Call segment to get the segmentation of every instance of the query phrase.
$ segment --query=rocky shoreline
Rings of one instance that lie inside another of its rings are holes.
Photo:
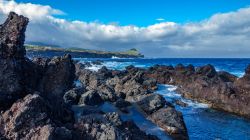
[[[204,102],[210,103],[212,107],[248,117],[250,116],[249,104],[250,100],[250,66],[246,69],[246,73],[243,78],[238,78],[226,72],[216,72],[213,66],[209,65],[201,67],[195,68],[191,65],[187,66],[179,65],[175,67],[169,66],[161,66],[157,65],[148,69],[142,69],[131,66],[122,71],[108,69],[104,67],[95,72],[85,68],[90,64],[79,63],[72,60],[71,55],[49,58],[34,58],[31,60],[25,57],[26,51],[24,45],[25,35],[25,31],[28,24],[28,19],[11,12],[4,24],[0,26],[0,112],[0,139],[22,139],[26,140],[35,139],[43,139],[78,140],[82,139],[93,140],[139,140],[143,139],[148,140],[155,140],[159,139],[158,137],[144,132],[131,120],[122,120],[121,115],[130,113],[130,108],[136,109],[139,112],[146,118],[161,128],[173,139],[189,139],[186,127],[183,118],[182,113],[177,111],[172,104],[167,101],[160,95],[155,93],[158,84],[170,84],[178,86],[178,91],[185,97]],[[107,112],[100,107],[107,103],[117,110],[112,112]],[[76,85],[74,81],[80,82],[80,85]]]
[[[74,63],[70,55],[65,55],[61,57],[45,58],[34,58],[32,61],[25,57],[25,47],[23,46],[25,38],[25,30],[28,23],[28,19],[11,12],[4,24],[0,26],[0,52],[1,50],[0,59],[0,104],[1,108],[0,125],[0,130],[1,139],[72,139],[143,139],[159,139],[155,136],[149,135],[139,129],[133,121],[122,121],[118,112],[106,113],[96,108],[105,102],[109,102],[124,112],[128,111],[127,107],[132,105],[139,109],[151,120],[161,127],[174,138],[189,139],[181,113],[178,112],[159,95],[153,94],[152,90],[156,89],[156,81],[143,78],[141,72],[130,68],[126,71],[113,71],[103,68],[97,72],[93,72],[85,69],[83,65]],[[83,106],[82,111],[75,119],[72,105],[78,105]],[[77,87],[73,84],[75,80],[81,81],[82,87]]]
[[[151,67],[146,75],[146,77],[152,78],[156,79],[158,83],[165,84],[169,84],[178,86],[177,91],[185,97],[190,99],[200,101],[198,102],[206,103],[210,104],[212,108],[232,113],[243,117],[250,118],[250,87],[250,65],[246,68],[244,76],[240,78],[236,77],[236,76],[224,71],[216,72],[215,68],[211,65],[208,65],[196,68],[192,65],[186,66],[180,64],[175,67],[171,66],[157,66]]]

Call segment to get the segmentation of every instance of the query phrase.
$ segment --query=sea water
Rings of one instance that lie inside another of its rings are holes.
[[[244,118],[227,113],[210,109],[209,105],[200,103],[190,100],[185,99],[179,94],[175,92],[176,87],[169,85],[159,85],[159,89],[156,93],[163,95],[167,101],[172,102],[175,106],[178,111],[182,112],[189,136],[191,140],[250,140],[250,120],[244,119]],[[104,61],[103,65],[95,65],[88,68],[95,71],[99,69],[103,66],[105,66],[110,69],[123,70],[126,66],[133,65],[137,67],[146,68],[157,64],[162,65],[172,65],[174,66],[180,63],[184,65],[191,64],[195,66],[202,66],[207,64],[211,64],[215,67],[217,71],[221,71],[221,70],[229,72],[239,77],[244,76],[244,70],[249,63],[250,65],[250,59],[195,59],[191,58],[187,59],[162,58],[156,59],[149,58],[141,59],[80,59],[74,58],[82,62],[100,60]],[[189,105],[186,107],[182,107],[174,104],[174,101],[178,99]],[[149,129],[154,129],[156,128],[149,125],[145,125],[153,128],[146,128]]]

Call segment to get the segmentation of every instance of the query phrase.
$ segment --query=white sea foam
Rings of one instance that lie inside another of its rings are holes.
[[[169,86],[167,90],[169,90],[171,92],[175,91],[177,88],[177,86]]]
[[[97,71],[102,68],[102,65],[93,65],[89,67],[86,67],[86,69],[88,69],[92,71]]]
[[[198,108],[208,108],[209,106],[208,104],[200,103],[198,103],[198,102],[187,99],[186,99],[179,94],[174,91],[177,89],[177,86],[169,85],[159,85],[159,90],[158,88],[157,93],[161,94],[162,95],[169,101],[180,100],[185,103],[188,104],[189,107]]]
[[[119,57],[113,56],[112,55],[112,59],[121,59]]]
[[[243,77],[245,73],[246,72],[239,71],[235,71],[237,72],[231,72],[232,74],[237,76],[238,77]]]
[[[185,99],[181,99],[181,101],[187,104],[188,104],[188,106],[195,108],[209,108],[209,105],[204,103],[200,103],[195,101]]]

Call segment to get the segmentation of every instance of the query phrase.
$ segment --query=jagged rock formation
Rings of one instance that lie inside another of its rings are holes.
[[[28,19],[11,12],[5,23],[0,26],[0,102],[0,139],[19,139],[28,140],[32,139],[67,140],[90,139],[88,140],[107,139],[113,140],[134,139],[157,140],[157,137],[149,135],[142,131],[131,121],[122,121],[118,114],[111,113],[106,113],[99,111],[94,107],[86,106],[88,110],[82,114],[75,120],[70,105],[78,102],[87,105],[93,105],[108,101],[115,102],[122,94],[116,95],[113,89],[102,83],[107,76],[112,76],[111,70],[103,69],[98,73],[98,77],[90,72],[84,75],[81,71],[79,74],[85,78],[82,78],[83,83],[88,84],[88,87],[83,87],[79,90],[73,87],[73,82],[75,79],[75,66],[70,55],[65,55],[61,57],[55,57],[51,59],[47,58],[34,58],[32,61],[25,57],[25,49],[23,45],[25,37],[25,30],[28,23]]]
[[[19,16],[12,12],[11,12],[8,17],[5,23],[4,24],[0,26],[0,82],[0,109],[4,109],[8,106],[9,106],[17,99],[21,97],[25,94],[23,91],[25,87],[24,84],[26,82],[24,69],[30,69],[27,66],[29,65],[29,61],[26,61],[24,57],[25,55],[25,49],[23,46],[25,35],[24,35],[26,27],[28,23],[28,19],[22,16]]]
[[[158,65],[150,68],[146,75],[148,77],[156,79],[159,82],[157,83],[178,85],[178,90],[184,97],[194,99],[203,102],[211,104],[212,107],[217,109],[222,110],[244,116],[250,119],[250,107],[249,109],[250,101],[250,78],[249,73],[250,65],[246,70],[245,75],[241,78],[237,79],[237,77],[229,73],[225,72],[216,72],[215,68],[211,65],[202,66],[195,69],[193,65],[185,66],[180,64],[175,67],[169,66],[160,66]]]
[[[27,25],[29,21],[28,18],[22,17],[24,16],[19,16],[13,12],[11,12],[8,17],[4,24],[0,26],[0,32],[1,36],[0,37],[0,57],[3,58],[24,58],[26,51],[23,45],[25,40],[25,32]]]
[[[186,127],[181,113],[175,110],[174,107],[161,96],[157,94],[153,94],[153,92],[157,87],[157,83],[155,79],[148,78],[144,76],[146,71],[147,70],[136,68],[132,66],[127,67],[125,71],[121,71],[109,70],[105,67],[102,68],[95,72],[86,69],[80,64],[76,64],[76,74],[78,78],[82,84],[89,92],[82,92],[82,97],[78,97],[78,99],[74,99],[77,97],[76,94],[72,94],[73,101],[78,101],[78,104],[83,105],[85,104],[93,106],[98,106],[102,102],[111,102],[115,106],[123,112],[129,112],[127,108],[131,106],[131,105],[138,109],[143,115],[157,125],[162,128],[170,135],[175,139],[188,139]],[[92,102],[82,102],[87,99]],[[68,102],[67,100],[64,101]]]
[[[48,58],[35,58],[31,61],[25,57],[25,49],[23,45],[25,37],[24,33],[29,20],[12,12],[9,16],[4,24],[0,26],[0,112],[0,139],[4,138],[11,139],[55,139],[70,140],[87,139],[91,140],[104,139],[118,140],[129,139],[136,139],[154,140],[159,138],[147,134],[139,129],[133,121],[123,121],[120,116],[120,112],[125,113],[129,113],[129,108],[134,108],[141,112],[146,118],[165,130],[174,139],[188,139],[187,130],[181,113],[176,110],[171,103],[167,102],[162,96],[154,93],[159,83],[177,85],[179,91],[184,97],[210,103],[212,107],[245,116],[250,118],[250,66],[246,69],[246,73],[241,79],[226,72],[216,72],[213,66],[209,65],[196,68],[191,65],[187,66],[179,65],[175,67],[171,66],[155,66],[148,69],[142,69],[131,66],[127,67],[125,71],[109,70],[105,67],[96,72],[85,69],[85,65],[78,63],[75,65],[70,55],[65,55],[60,57]],[[104,103],[109,103],[118,110],[112,113],[104,111],[101,107]],[[81,87],[74,87],[74,80],[78,80],[82,83]],[[74,110],[74,107],[80,107],[80,110]]]
[[[51,113],[50,108],[46,102],[43,98],[36,94],[32,94],[34,95],[27,95],[24,99],[20,100],[13,104],[11,108],[5,112],[4,112],[0,118],[0,124],[1,134],[2,134],[8,139],[22,139],[26,140],[35,139],[58,139],[58,138],[66,140],[72,138],[72,136],[71,131],[63,127],[57,127],[50,119],[51,116],[50,111]],[[62,130],[59,133],[58,130]],[[62,134],[57,134],[60,133]]]

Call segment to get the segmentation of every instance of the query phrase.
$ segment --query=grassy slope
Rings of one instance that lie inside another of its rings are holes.
[[[141,57],[143,56],[135,49],[131,49],[127,51],[123,52],[117,52],[103,51],[91,50],[87,49],[75,48],[62,48],[56,47],[44,46],[32,45],[26,44],[25,46],[27,51],[31,50],[34,51],[60,51],[77,52],[84,52],[98,54],[106,54],[123,55],[127,55]]]

